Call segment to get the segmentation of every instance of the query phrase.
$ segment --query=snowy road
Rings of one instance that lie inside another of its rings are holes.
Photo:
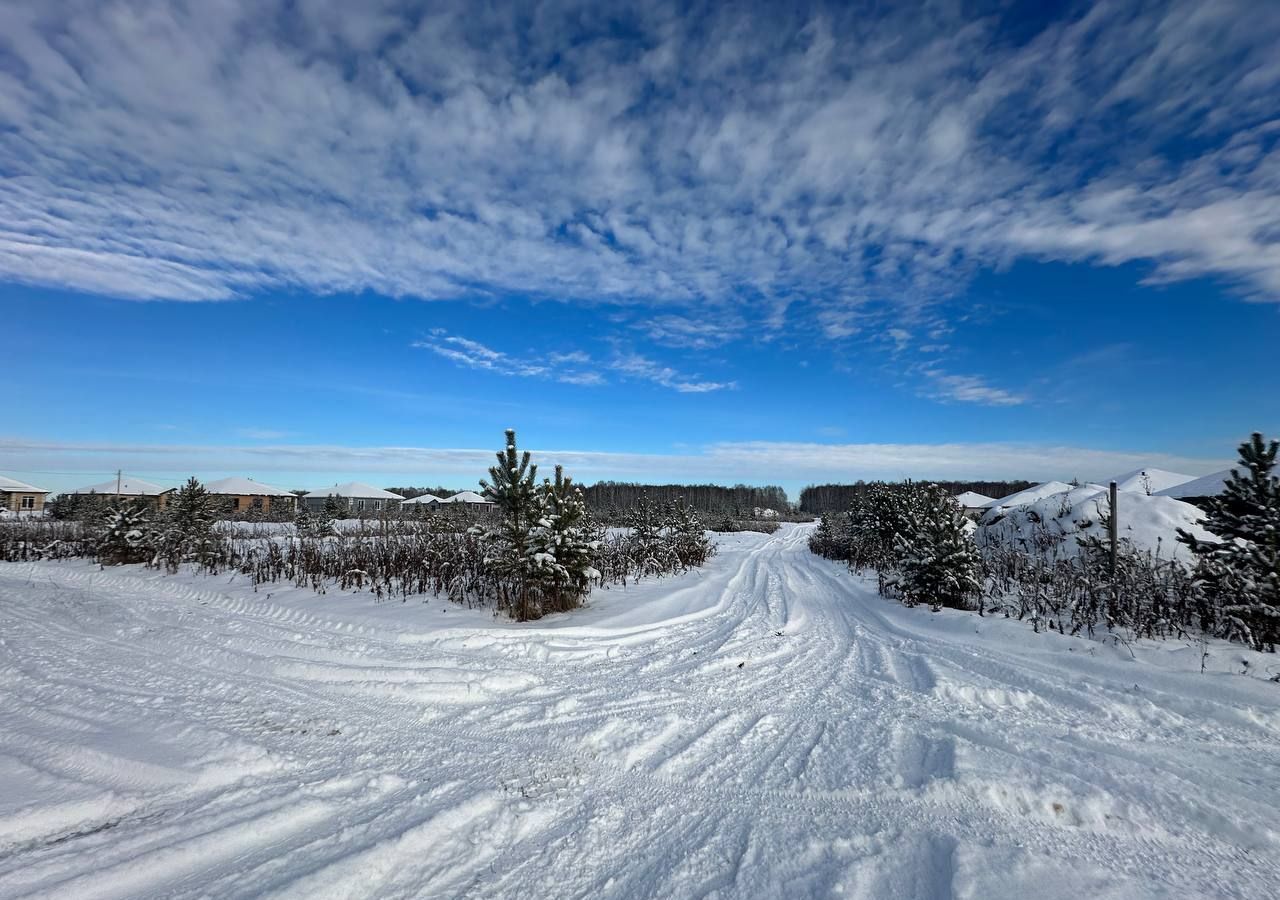
[[[434,602],[375,604],[366,594],[254,593],[236,580],[177,578],[64,564],[0,565],[0,896],[576,897],[1258,897],[1280,897],[1280,685],[1231,673],[1199,674],[1199,648],[1172,645],[1128,651],[966,614],[909,610],[876,597],[866,582],[807,552],[808,526],[786,526],[776,534],[731,536],[704,572],[596,595],[592,609],[529,627]],[[1215,646],[1215,665],[1229,667],[1230,648]]]

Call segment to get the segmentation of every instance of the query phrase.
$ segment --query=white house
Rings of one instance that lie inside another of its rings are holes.
[[[360,482],[349,482],[310,492],[303,497],[307,509],[313,511],[323,511],[329,497],[334,497],[345,501],[350,512],[355,514],[379,511],[392,507],[404,501],[403,496]]]
[[[118,497],[125,500],[144,501],[156,507],[166,507],[170,495],[174,489],[161,486],[135,477],[121,474],[118,478],[66,492],[71,495],[96,495],[110,499]]]
[[[494,504],[478,493],[473,491],[463,491],[440,502],[449,503],[461,503],[481,505],[491,508]]]
[[[958,502],[965,514],[971,516],[980,516],[991,503],[995,502],[995,498],[988,497],[973,491],[966,491],[953,498]]]
[[[417,497],[404,500],[400,506],[422,506],[438,504],[445,502],[443,499],[431,494],[424,494]]]
[[[33,514],[43,510],[45,498],[48,491],[17,480],[0,475],[0,511],[5,511],[17,514]]]

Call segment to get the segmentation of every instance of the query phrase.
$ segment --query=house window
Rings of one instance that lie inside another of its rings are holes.
[[[231,510],[239,510],[240,501],[239,497],[235,497],[231,499]]]
[[[263,497],[254,497],[252,500],[252,506],[256,509],[262,509],[263,505]]]
[[[31,496],[25,496],[21,498],[20,503],[21,509],[28,510],[34,510],[35,506],[35,498]]]

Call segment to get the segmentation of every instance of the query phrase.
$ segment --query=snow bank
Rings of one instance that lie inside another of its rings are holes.
[[[1149,467],[1134,470],[1115,476],[1107,481],[1116,481],[1118,491],[1154,494],[1194,480],[1194,476],[1182,474],[1156,468]]]
[[[1049,481],[990,502],[989,507],[993,510],[999,510],[1022,506],[1033,503],[1047,497],[1071,490],[1072,486],[1064,482],[1058,481]]]
[[[1158,496],[1178,498],[1214,496],[1222,492],[1228,479],[1234,470],[1229,468],[1221,471],[1179,484],[1156,492]]]
[[[1109,492],[1098,485],[1087,485],[1046,495],[1029,502],[993,508],[982,517],[978,540],[1013,542],[1022,548],[1073,556],[1079,551],[1078,539],[1090,536],[1107,539],[1105,518],[1110,512]],[[1196,507],[1170,497],[1148,496],[1144,493],[1123,491],[1117,494],[1119,536],[1140,550],[1157,552],[1163,557],[1189,561],[1191,556],[1187,548],[1177,541],[1177,531],[1180,527],[1201,538],[1213,539],[1213,535],[1199,525],[1204,513]]]

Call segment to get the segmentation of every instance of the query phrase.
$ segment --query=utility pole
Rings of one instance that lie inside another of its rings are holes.
[[[122,476],[122,470],[118,469],[116,483],[115,500],[118,506],[120,497]]]

